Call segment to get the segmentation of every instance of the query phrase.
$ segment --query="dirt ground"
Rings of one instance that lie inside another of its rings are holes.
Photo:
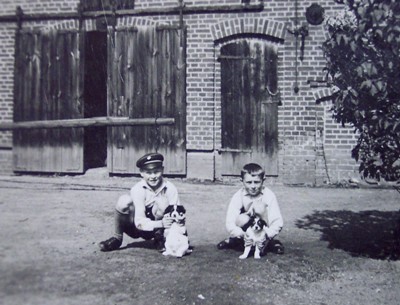
[[[270,254],[260,260],[238,260],[240,253],[232,250],[216,250],[216,244],[226,236],[224,225],[225,210],[229,199],[238,188],[238,183],[226,184],[184,181],[172,178],[180,193],[181,200],[187,208],[187,226],[191,243],[195,248],[193,253],[180,259],[161,256],[150,243],[125,237],[123,247],[118,251],[103,253],[98,250],[98,242],[113,234],[113,208],[118,196],[129,189],[139,178],[108,177],[101,174],[65,177],[0,176],[0,304],[10,305],[119,304],[149,305],[214,304],[312,305],[357,304],[371,305],[400,304],[400,262],[394,254],[394,241],[392,231],[395,226],[400,206],[400,193],[393,188],[312,188],[275,185],[268,186],[276,193],[286,225],[279,238],[285,244],[286,253],[282,256]]]

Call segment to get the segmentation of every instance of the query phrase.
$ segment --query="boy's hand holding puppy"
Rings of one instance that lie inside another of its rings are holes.
[[[167,229],[171,227],[172,223],[174,222],[174,218],[169,214],[165,214],[162,219],[163,228],[167,228]]]

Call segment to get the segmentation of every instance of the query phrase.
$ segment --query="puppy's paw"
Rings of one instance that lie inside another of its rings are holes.
[[[254,259],[260,259],[261,258],[260,255],[254,255]]]
[[[239,259],[246,259],[247,257],[247,255],[243,254],[239,256]]]

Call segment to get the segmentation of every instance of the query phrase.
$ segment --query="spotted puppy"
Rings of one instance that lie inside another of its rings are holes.
[[[254,254],[255,259],[261,259],[260,252],[264,247],[266,243],[266,235],[264,229],[266,222],[257,216],[251,216],[247,225],[246,226],[247,228],[245,232],[244,240],[244,244],[245,248],[243,254],[238,258],[242,259],[246,259],[248,257],[252,247],[255,247]]]
[[[189,247],[189,241],[185,224],[186,218],[186,212],[185,208],[181,205],[169,205],[166,209],[164,215],[167,215],[173,219],[173,222],[170,228],[164,230],[164,234],[165,238],[165,250],[162,254],[166,256],[168,255],[177,257],[181,257],[190,252]]]

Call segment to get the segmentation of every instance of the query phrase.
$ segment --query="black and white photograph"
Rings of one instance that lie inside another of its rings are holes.
[[[18,305],[397,305],[400,301],[400,0],[0,0],[0,305]]]

